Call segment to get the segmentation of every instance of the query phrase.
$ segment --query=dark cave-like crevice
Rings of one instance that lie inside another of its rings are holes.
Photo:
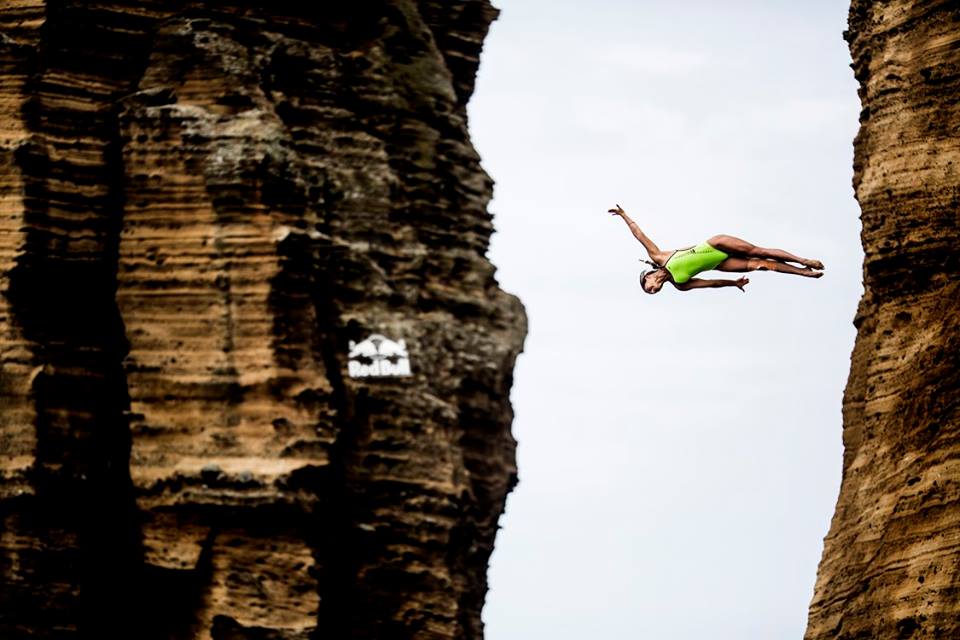
[[[36,491],[30,521],[38,525],[33,534],[42,539],[52,529],[67,539],[68,557],[32,578],[40,594],[44,583],[74,584],[77,595],[62,623],[77,628],[83,637],[98,637],[127,627],[133,619],[142,557],[138,519],[129,467],[131,439],[126,417],[130,402],[122,363],[128,348],[116,298],[119,242],[124,204],[124,177],[121,136],[118,127],[117,98],[137,85],[148,51],[149,29],[137,30],[81,3],[48,2],[35,65],[24,92],[33,97],[24,103],[21,115],[31,135],[15,156],[24,182],[25,247],[10,275],[8,295],[13,319],[35,346],[34,363],[40,370],[33,383],[37,445],[33,481]],[[102,85],[85,84],[88,69],[101,69]],[[12,616],[37,617],[29,604]],[[81,100],[97,108],[77,108]]]
[[[275,329],[280,335],[297,336],[306,341],[312,355],[323,364],[332,392],[330,400],[334,416],[333,442],[328,447],[328,464],[314,477],[310,489],[318,497],[308,542],[314,550],[317,581],[320,599],[316,637],[368,637],[358,633],[365,625],[360,624],[356,584],[356,570],[361,550],[354,523],[360,497],[354,490],[352,478],[357,466],[357,452],[369,421],[363,410],[365,399],[353,397],[343,380],[339,355],[341,346],[339,339],[340,313],[334,301],[333,284],[324,266],[334,259],[331,245],[316,247],[317,240],[306,233],[292,233],[277,247],[281,257],[281,270],[272,284],[271,304],[275,309]],[[309,303],[311,313],[297,316],[293,300]],[[300,326],[303,316],[312,320],[312,326]],[[368,623],[375,616],[366,611]]]

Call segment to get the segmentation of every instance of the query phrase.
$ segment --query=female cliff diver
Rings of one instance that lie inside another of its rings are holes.
[[[620,206],[616,206],[610,213],[623,219],[635,237],[645,248],[650,258],[648,262],[654,269],[641,272],[640,283],[645,293],[656,294],[668,281],[681,291],[704,288],[735,286],[742,291],[749,281],[745,276],[736,280],[714,279],[703,279],[692,277],[702,272],[713,269],[729,272],[745,272],[757,270],[766,270],[817,278],[822,276],[823,265],[820,261],[802,258],[782,250],[758,247],[738,238],[727,235],[717,235],[698,245],[672,251],[662,251],[643,232]],[[801,264],[803,268],[787,264],[791,262]]]

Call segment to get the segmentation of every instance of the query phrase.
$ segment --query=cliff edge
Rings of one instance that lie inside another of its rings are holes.
[[[0,635],[4,638],[120,637],[137,638],[481,638],[487,564],[505,499],[516,478],[509,389],[526,328],[522,305],[499,289],[486,253],[493,226],[487,208],[492,186],[468,137],[466,114],[484,36],[497,11],[485,0],[368,0],[348,3],[155,0],[6,0],[0,7],[0,584]]]
[[[854,187],[862,210],[865,292],[854,321],[858,331],[843,407],[843,478],[837,508],[825,544],[810,611],[806,640],[960,638],[960,278],[960,51],[960,8],[955,1],[854,0],[850,10],[848,39],[862,104],[861,127],[855,142]]]

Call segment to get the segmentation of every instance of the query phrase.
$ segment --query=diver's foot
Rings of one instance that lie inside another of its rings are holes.
[[[816,270],[824,270],[824,264],[818,260],[808,259],[801,262],[805,267]]]
[[[805,277],[818,278],[823,277],[823,273],[824,272],[808,268],[807,268],[803,274]]]

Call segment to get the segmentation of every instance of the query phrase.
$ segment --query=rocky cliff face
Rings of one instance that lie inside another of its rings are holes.
[[[467,134],[465,105],[471,94],[483,36],[497,13],[486,0],[372,0],[346,3],[155,0],[5,0],[0,7],[0,540],[0,637],[4,637],[271,638],[480,638],[487,561],[515,470],[508,394],[526,323],[519,301],[499,290],[485,253],[493,226],[486,208],[492,189]],[[352,377],[388,357],[396,372],[408,361],[411,376]]]
[[[862,210],[865,290],[855,321],[858,332],[844,404],[844,445],[843,480],[837,508],[825,546],[810,612],[806,639],[960,638],[960,278],[960,59],[960,7],[953,1],[854,0],[850,13],[849,41],[862,102],[861,128],[855,143],[854,184]]]

